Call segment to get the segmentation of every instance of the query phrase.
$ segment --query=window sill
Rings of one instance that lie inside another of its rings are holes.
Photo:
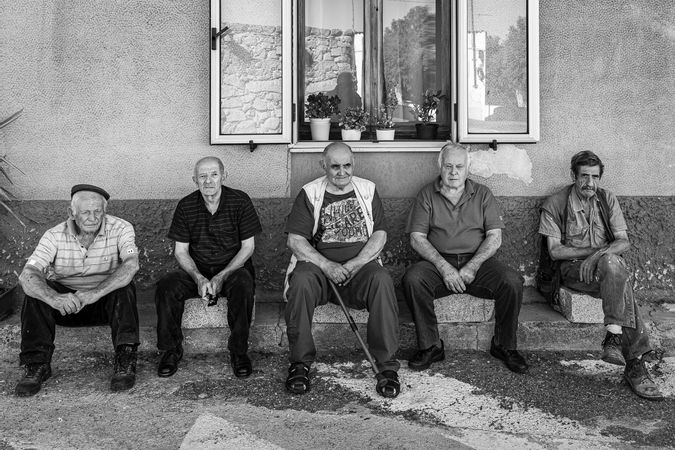
[[[352,149],[354,153],[360,153],[373,152],[371,153],[385,152],[389,153],[394,152],[438,152],[442,146],[451,141],[427,141],[412,140],[408,141],[345,141]],[[330,141],[303,141],[288,145],[290,153],[321,153]],[[343,141],[334,141],[338,143]]]

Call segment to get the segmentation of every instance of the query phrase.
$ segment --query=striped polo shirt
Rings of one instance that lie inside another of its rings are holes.
[[[222,186],[220,201],[217,211],[212,215],[207,208],[201,192],[198,190],[181,199],[176,208],[168,236],[172,240],[189,244],[189,253],[201,272],[206,271],[210,273],[212,269],[222,270],[240,250],[242,241],[250,238],[263,230],[257,214],[249,196],[242,191]]]
[[[70,218],[45,232],[27,263],[46,273],[48,279],[56,281],[73,290],[91,289],[97,286],[114,272],[122,261],[131,255],[138,254],[138,250],[135,243],[135,234],[133,226],[128,222],[115,216],[105,215],[97,236],[87,250],[78,240],[74,222]]]

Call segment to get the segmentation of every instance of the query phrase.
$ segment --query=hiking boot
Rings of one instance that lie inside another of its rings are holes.
[[[622,352],[622,334],[614,334],[610,332],[607,332],[605,338],[602,343],[603,351],[600,359],[611,364],[623,366],[627,364]]]
[[[409,361],[408,364],[409,368],[413,370],[420,371],[429,368],[432,363],[444,360],[445,356],[444,349],[444,343],[441,339],[441,347],[434,345],[427,349],[418,351]]]
[[[493,336],[491,343],[490,354],[495,357],[503,361],[507,368],[513,372],[523,374],[528,371],[529,367],[524,357],[515,349],[506,349],[501,345],[497,345]]]
[[[116,351],[114,365],[114,373],[111,379],[110,388],[112,392],[127,390],[133,387],[135,383],[136,377],[137,350],[135,345],[120,345]]]
[[[665,398],[649,375],[644,362],[642,359],[635,358],[627,362],[623,375],[625,380],[636,395],[642,398],[654,401],[660,401]]]
[[[15,388],[15,394],[20,397],[28,397],[34,395],[41,390],[42,383],[51,377],[51,368],[49,363],[29,363],[25,365],[25,372],[24,376],[17,384]]]

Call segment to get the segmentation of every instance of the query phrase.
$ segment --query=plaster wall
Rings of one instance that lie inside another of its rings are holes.
[[[230,185],[245,190],[254,198],[291,196],[291,175],[295,184],[316,175],[314,162],[304,167],[306,156],[294,156],[292,165],[285,145],[262,145],[251,154],[245,146],[209,146],[208,138],[209,70],[208,3],[179,0],[170,2],[113,0],[101,3],[80,0],[0,1],[0,116],[24,107],[24,116],[0,133],[0,151],[27,172],[25,176],[11,170],[17,196],[27,199],[57,199],[66,197],[70,186],[77,182],[99,182],[119,199],[150,198],[178,199],[192,188],[189,177],[195,159],[210,154],[221,156],[227,163]],[[533,166],[531,184],[498,173],[484,180],[500,196],[542,196],[568,181],[567,165],[571,154],[584,148],[598,152],[607,164],[605,186],[624,196],[675,196],[675,166],[673,159],[675,136],[675,3],[670,0],[602,0],[591,2],[579,0],[540,0],[541,142],[524,146]],[[433,154],[368,153],[363,160],[375,174],[385,159],[388,173],[379,175],[383,196],[408,197],[435,172]],[[404,178],[407,184],[403,190],[396,185]]]

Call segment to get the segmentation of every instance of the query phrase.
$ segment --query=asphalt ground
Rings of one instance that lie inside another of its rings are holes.
[[[140,351],[137,384],[131,391],[113,394],[109,390],[113,354],[99,352],[63,355],[57,351],[52,365],[54,373],[34,398],[18,398],[13,395],[14,384],[23,375],[14,355],[0,356],[0,449],[41,448],[175,448],[193,448],[195,440],[185,444],[201,418],[220,418],[247,433],[242,439],[261,439],[253,448],[264,442],[284,448],[419,448],[633,448],[642,446],[664,448],[675,446],[675,359],[670,357],[651,363],[651,370],[667,395],[664,401],[652,402],[635,397],[621,378],[622,368],[597,361],[598,352],[525,352],[532,369],[525,376],[512,373],[499,361],[482,351],[447,351],[445,360],[420,373],[408,370],[402,354],[402,395],[391,401],[375,394],[375,381],[360,351],[345,350],[328,354],[320,353],[312,371],[312,388],[306,395],[291,395],[283,389],[288,365],[284,354],[252,354],[254,372],[248,380],[233,377],[225,354],[186,355],[174,377],[163,379],[156,377],[157,352]],[[231,434],[203,431],[200,439],[215,443],[214,448],[236,448]]]

